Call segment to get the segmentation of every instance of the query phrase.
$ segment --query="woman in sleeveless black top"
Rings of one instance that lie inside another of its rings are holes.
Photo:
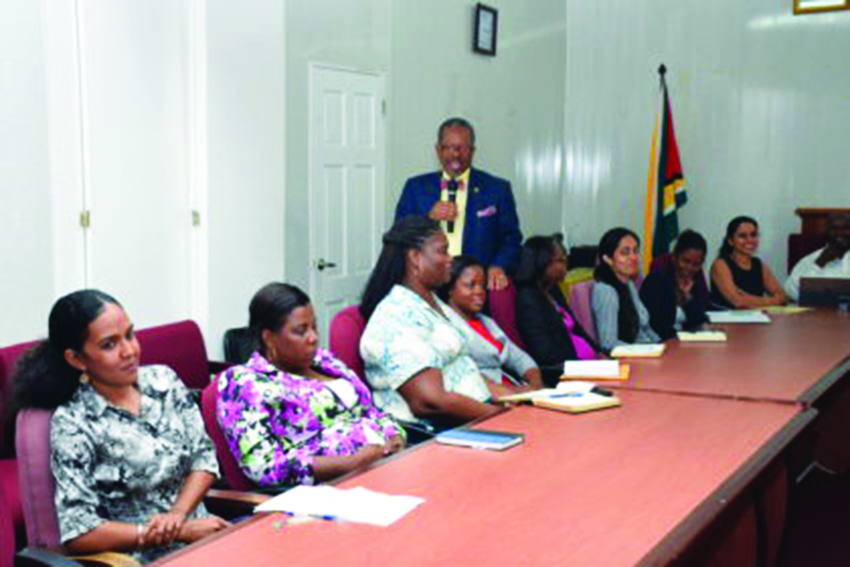
[[[754,218],[740,216],[735,218],[728,224],[725,238],[718,257],[714,262],[711,269],[711,296],[713,304],[730,309],[741,308],[753,308],[785,304],[787,300],[783,290],[767,265],[763,264],[755,255],[759,242],[758,225]]]

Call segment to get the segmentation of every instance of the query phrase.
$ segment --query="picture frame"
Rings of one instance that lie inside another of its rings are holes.
[[[485,5],[477,2],[475,9],[473,39],[473,51],[485,55],[492,56],[496,55],[497,34],[498,26],[498,11],[494,8]]]
[[[794,0],[793,5],[793,13],[796,15],[829,12],[850,9],[850,0]]]

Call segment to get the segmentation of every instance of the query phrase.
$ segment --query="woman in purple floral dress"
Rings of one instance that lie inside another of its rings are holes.
[[[405,447],[405,432],[395,421],[374,406],[370,391],[354,373],[328,351],[319,347],[315,316],[308,296],[298,288],[287,284],[271,283],[257,292],[250,304],[250,326],[259,347],[246,364],[230,368],[218,380],[217,418],[230,448],[246,476],[261,486],[287,486],[316,483],[331,479],[367,465]]]

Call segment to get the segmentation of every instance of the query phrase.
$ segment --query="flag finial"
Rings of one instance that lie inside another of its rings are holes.
[[[659,66],[658,71],[658,73],[663,77],[666,73],[667,69],[665,65],[663,63]]]

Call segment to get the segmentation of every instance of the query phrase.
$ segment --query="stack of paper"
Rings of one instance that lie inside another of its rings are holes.
[[[662,342],[661,344],[639,344],[621,345],[614,348],[611,353],[611,357],[618,358],[622,357],[627,358],[648,358],[659,357],[665,352],[665,346]]]
[[[603,380],[627,380],[630,373],[630,367],[626,364],[622,364],[616,359],[610,360],[564,361],[564,371],[560,380],[592,379]]]
[[[731,310],[729,311],[710,311],[706,313],[711,323],[718,324],[739,324],[754,323],[763,324],[772,322],[766,314],[759,310]]]
[[[728,339],[726,333],[722,331],[714,331],[704,330],[702,331],[688,332],[680,331],[676,334],[680,342],[726,342]]]
[[[255,507],[255,512],[284,512],[295,515],[302,515],[364,523],[385,527],[395,522],[424,502],[422,498],[411,496],[397,496],[375,492],[362,487],[343,489],[325,485],[315,486],[306,486],[302,485],[291,489]]]

